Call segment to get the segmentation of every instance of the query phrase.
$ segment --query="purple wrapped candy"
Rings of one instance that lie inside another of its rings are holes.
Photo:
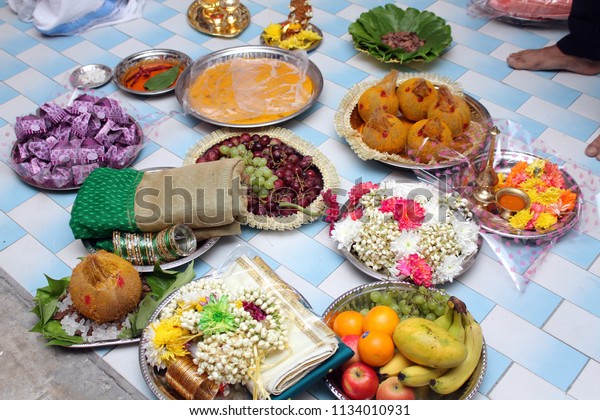
[[[85,113],[89,113],[93,111],[93,105],[96,100],[92,95],[83,94],[76,98],[72,103],[72,105],[67,108],[67,112],[73,115],[79,115]]]
[[[58,188],[62,188],[74,185],[73,184],[73,173],[70,168],[60,167],[57,166],[53,168],[50,180],[52,183],[51,187]]]
[[[84,138],[88,132],[89,122],[91,115],[88,113],[82,113],[73,119],[71,127],[72,133],[76,136],[80,138]]]
[[[119,105],[117,101],[109,98],[103,98],[95,103],[94,108],[95,113],[100,117],[101,115],[105,116],[105,119],[111,120],[118,124],[125,124],[130,122],[130,118],[123,108]]]
[[[46,161],[50,161],[50,145],[43,139],[39,138],[35,138],[28,142],[28,148],[30,152],[38,158]]]
[[[12,156],[15,163],[19,164],[24,162],[28,159],[30,158],[31,154],[28,148],[28,146],[27,142],[19,142],[13,150]]]
[[[107,164],[108,167],[117,169],[121,169],[129,165],[137,153],[137,146],[130,146],[122,147],[112,146],[106,151],[105,159],[108,163]]]
[[[20,140],[28,138],[36,134],[41,134],[47,132],[47,127],[44,118],[40,117],[31,114],[23,117],[17,117],[16,120],[15,128],[14,128],[17,139]]]
[[[51,129],[51,134],[60,142],[68,142],[71,136],[71,123],[73,118],[69,115],[68,121],[66,120],[60,123],[59,125],[55,126]]]
[[[122,136],[118,139],[116,141],[123,144],[128,145],[134,145],[139,144],[140,140],[140,136],[138,134],[137,125],[133,124],[129,126],[125,126],[121,128],[122,132]]]
[[[72,167],[73,182],[74,180],[75,185],[81,185],[83,182],[92,171],[101,166],[97,163],[91,163],[87,164],[79,165]]]
[[[51,125],[55,125],[61,122],[67,115],[66,110],[57,104],[50,102],[51,103],[46,103],[40,106],[39,115],[47,120]]]
[[[98,161],[103,161],[105,151],[104,147],[92,138],[88,137],[82,143],[78,151],[78,160],[81,164],[85,164]]]
[[[76,164],[78,155],[77,151],[77,147],[70,143],[60,141],[55,147],[51,149],[50,154],[50,161],[52,165],[59,166],[71,166]]]
[[[46,137],[45,141],[49,146],[51,150],[59,141],[59,140],[53,135],[48,135],[50,136]]]

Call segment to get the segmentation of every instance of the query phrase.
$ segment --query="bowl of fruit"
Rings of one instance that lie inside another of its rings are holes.
[[[244,161],[243,184],[247,186],[248,215],[245,224],[253,228],[269,230],[289,230],[314,221],[321,217],[327,207],[321,193],[339,187],[339,178],[332,162],[316,147],[287,129],[276,127],[271,127],[249,131],[246,129],[224,128],[214,131],[190,148],[184,160],[185,165],[238,157]]]
[[[485,343],[480,325],[467,309],[464,302],[440,289],[428,288],[401,281],[381,281],[360,286],[345,293],[332,302],[323,314],[323,320],[355,352],[354,356],[325,378],[327,386],[339,400],[399,400],[418,399],[447,400],[472,399],[479,388],[485,373],[487,361]]]

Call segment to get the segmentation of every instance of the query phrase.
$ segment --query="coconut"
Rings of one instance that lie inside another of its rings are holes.
[[[422,78],[410,78],[399,85],[396,91],[396,95],[398,99],[399,109],[404,117],[414,122],[427,118],[427,112],[429,108],[437,100],[437,91],[432,83]]]
[[[413,158],[417,159],[421,162],[430,162],[431,160],[439,157],[441,152],[445,150],[451,149],[453,139],[450,130],[447,125],[438,118],[434,118],[421,120],[417,122],[410,128],[407,138],[407,151]]]
[[[106,323],[122,319],[136,308],[140,301],[142,293],[142,283],[139,273],[130,262],[110,252],[102,250],[87,256],[74,268],[69,285],[69,292],[75,308],[81,315],[98,323]]]
[[[386,112],[395,116],[398,114],[398,100],[395,93],[396,85],[397,71],[392,69],[380,82],[364,91],[359,98],[357,107],[359,114],[363,121],[368,122],[377,108],[381,108]]]
[[[370,148],[381,152],[385,152],[393,154],[399,154],[404,152],[408,133],[408,127],[400,119],[393,115],[385,112],[380,108],[375,111],[373,116],[365,125],[362,131],[362,138],[364,143]]]
[[[437,117],[449,127],[454,138],[460,135],[468,125],[470,121],[470,111],[466,102],[459,97],[451,93],[451,91],[445,86],[440,86],[437,97],[437,99],[429,108],[427,112],[427,118]]]

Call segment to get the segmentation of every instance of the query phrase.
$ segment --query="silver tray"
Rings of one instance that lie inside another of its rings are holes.
[[[181,66],[186,68],[193,60],[187,55],[179,51],[168,49],[151,49],[132,54],[125,58],[115,67],[113,79],[115,84],[122,90],[132,94],[144,96],[151,96],[160,95],[175,90],[175,84],[168,88],[161,90],[144,92],[128,88],[122,81],[127,72],[130,68],[143,61],[161,60],[166,59],[175,61]]]
[[[323,40],[323,34],[320,28],[319,28],[315,25],[309,23],[307,26],[307,30],[317,33],[321,38],[322,39],[316,42],[308,48],[303,51],[310,52],[314,50],[320,45]],[[261,45],[265,45],[279,48],[281,48],[275,45],[270,45],[266,43],[263,37],[265,33],[265,31],[263,31],[260,37],[260,41]]]
[[[184,398],[167,382],[165,375],[165,370],[161,371],[148,365],[145,360],[141,344],[138,349],[138,355],[139,363],[143,378],[155,397],[160,400],[180,400]],[[178,290],[163,300],[149,319],[148,326],[155,321],[164,307],[177,296]],[[252,399],[250,393],[243,387],[236,385],[231,395],[230,399]],[[305,297],[294,288],[288,285],[293,293],[297,295],[299,301],[308,309],[312,311],[312,307]],[[144,339],[147,331],[147,327],[141,333],[140,341]]]
[[[39,183],[35,180],[20,173],[15,166],[14,157],[15,150],[19,141],[15,141],[12,146],[10,158],[11,166],[21,180],[29,185],[43,190],[52,191],[77,191],[82,185],[70,185],[62,187],[53,187],[44,185]],[[140,125],[133,117],[129,116],[131,122],[136,125],[136,130],[139,136],[139,141],[137,150],[130,156],[128,161],[121,167],[114,169],[122,169],[128,167],[133,163],[140,153],[143,147],[143,132]]]
[[[363,273],[370,277],[375,281],[386,281],[403,280],[407,278],[407,276],[393,277],[390,274],[386,274],[382,272],[373,270],[361,261],[351,252],[344,248],[341,251],[348,261]],[[477,251],[466,260],[461,271],[455,278],[456,278],[464,274],[474,263],[481,249],[483,238],[479,234],[477,244]]]
[[[582,209],[581,191],[574,178],[563,170],[562,171],[565,182],[565,188],[570,189],[578,195],[574,211],[570,212],[562,217],[556,224],[549,229],[544,231],[534,230],[522,230],[513,228],[507,221],[494,212],[483,210],[477,211],[477,215],[481,226],[485,231],[505,237],[527,241],[534,240],[541,240],[545,241],[561,236],[566,233],[578,222]],[[497,173],[501,173],[508,174],[512,168],[517,162],[522,161],[532,162],[537,159],[545,159],[530,153],[521,151],[502,150],[498,153],[496,153],[494,161],[494,168]],[[473,163],[476,173],[478,173],[484,168],[488,154],[477,156]],[[476,205],[476,201],[473,198],[473,204]]]
[[[291,119],[301,114],[311,108],[321,94],[323,87],[323,77],[317,66],[311,61],[308,62],[307,76],[311,78],[314,88],[311,96],[308,102],[300,109],[294,113],[285,117],[266,122],[249,124],[237,124],[220,121],[212,119],[203,115],[194,109],[188,106],[185,96],[190,82],[190,68],[205,69],[212,66],[223,63],[235,58],[267,58],[285,61],[294,61],[296,56],[294,52],[275,47],[263,46],[244,46],[225,49],[214,52],[203,57],[189,66],[183,71],[178,80],[175,89],[175,94],[178,101],[186,113],[206,122],[217,125],[228,127],[250,128],[255,127],[261,127],[278,124]]]
[[[322,318],[325,323],[329,325],[332,321],[332,316],[342,308],[353,309],[358,311],[375,306],[376,304],[372,302],[369,295],[373,291],[379,291],[383,292],[392,288],[407,290],[418,288],[418,286],[402,281],[387,281],[381,282],[371,283],[359,286],[343,294],[333,301],[324,312]],[[482,382],[486,371],[487,363],[487,354],[486,345],[484,340],[482,351],[478,365],[468,381],[460,388],[452,394],[442,395],[436,393],[430,390],[428,386],[415,388],[416,399],[468,400],[474,397]],[[337,383],[335,372],[333,372],[325,378],[326,384],[335,397],[341,400],[347,400],[349,399]],[[437,290],[442,293],[446,293],[439,290]]]

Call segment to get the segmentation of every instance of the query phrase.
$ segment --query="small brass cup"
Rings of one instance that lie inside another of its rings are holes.
[[[519,211],[526,209],[530,206],[531,202],[529,196],[523,191],[519,189],[515,188],[508,187],[498,190],[495,194],[495,202],[499,212],[500,216],[505,219],[508,219]],[[522,204],[521,208],[514,207],[512,208],[506,205],[505,201],[503,206],[501,203],[503,197],[507,197],[509,196],[516,197]]]

